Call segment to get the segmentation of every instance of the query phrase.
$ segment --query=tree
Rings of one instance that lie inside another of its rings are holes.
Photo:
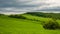
[[[48,23],[46,23],[42,26],[46,29],[60,29],[60,25],[55,21],[53,20],[49,20]]]

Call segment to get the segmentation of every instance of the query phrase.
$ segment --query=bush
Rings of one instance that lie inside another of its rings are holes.
[[[60,25],[55,21],[53,20],[49,20],[48,23],[44,23],[43,27],[46,29],[60,29]]]
[[[0,16],[3,16],[5,14],[0,14]]]
[[[19,16],[17,15],[11,15],[8,17],[19,18]]]
[[[19,17],[23,19],[27,19],[27,18],[21,15]]]
[[[21,15],[11,15],[8,17],[17,18],[25,19],[27,18]]]

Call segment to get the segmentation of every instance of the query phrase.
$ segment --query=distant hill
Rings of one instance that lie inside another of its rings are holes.
[[[42,17],[51,18],[60,19],[60,13],[49,13],[37,12],[29,12],[26,14],[30,14],[36,16]]]

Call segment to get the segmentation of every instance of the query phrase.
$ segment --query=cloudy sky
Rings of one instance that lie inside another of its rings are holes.
[[[15,12],[21,12],[34,11],[60,11],[60,0],[0,0],[0,13],[10,12],[14,13],[13,12],[17,13]]]

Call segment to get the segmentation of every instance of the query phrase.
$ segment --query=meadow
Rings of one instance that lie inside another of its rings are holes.
[[[60,34],[60,29],[45,29],[45,28],[44,29],[42,24],[45,22],[46,24],[49,20],[56,20],[56,22],[60,25],[60,19],[56,19],[56,18],[53,19],[52,17],[43,17],[43,16],[40,16],[40,15],[38,16],[37,15],[28,14],[27,12],[26,14],[21,14],[21,16],[20,15],[0,15],[0,34]],[[21,16],[23,16],[21,17]],[[22,17],[24,17],[22,18]]]

